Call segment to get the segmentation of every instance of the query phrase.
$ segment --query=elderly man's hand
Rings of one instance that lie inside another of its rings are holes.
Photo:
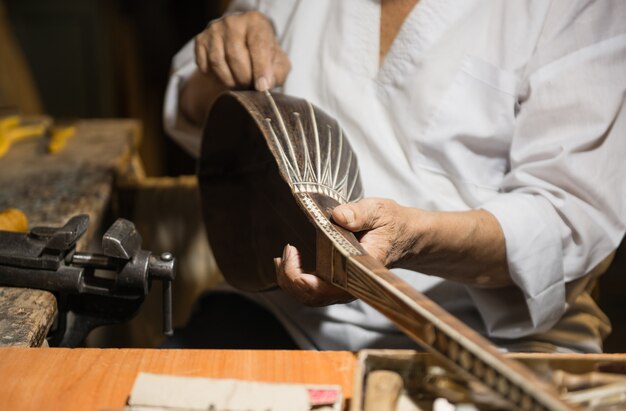
[[[291,245],[286,245],[284,249],[282,258],[275,258],[274,262],[276,266],[277,274],[277,280],[279,287],[295,297],[304,304],[311,306],[323,306],[340,303],[346,303],[355,299],[345,291],[326,282],[313,274],[304,273],[301,268],[299,251]]]
[[[199,127],[203,124],[206,114],[216,97],[222,92],[228,89],[254,89],[264,91],[284,83],[291,67],[288,57],[279,45],[271,23],[264,15],[258,12],[249,12],[229,15],[211,22],[195,39],[195,57],[198,68],[190,77],[181,90],[180,97],[181,111],[187,120]]]
[[[355,203],[337,206],[332,212],[332,219],[339,225],[355,233],[364,249],[372,256],[388,267],[405,268],[442,277],[477,287],[496,287],[512,285],[506,260],[506,251],[503,233],[496,218],[485,210],[471,210],[459,212],[436,212],[401,206],[392,200],[369,198]],[[318,306],[351,301],[353,297],[349,293],[331,285],[312,274],[303,273],[300,267],[300,257],[295,247],[286,245],[282,258],[275,258],[279,286],[307,305]]]
[[[357,234],[360,238],[360,243],[368,253],[386,265],[390,266],[403,258],[407,251],[413,249],[417,238],[413,228],[417,222],[411,219],[411,208],[403,207],[391,200],[370,198],[348,205],[340,205],[333,210],[332,217],[335,223]],[[351,301],[354,297],[342,290],[329,284],[312,274],[303,273],[300,267],[300,258],[297,250],[294,246],[287,245],[284,250],[282,258],[276,258],[277,278],[279,286],[307,305],[319,306]]]
[[[427,213],[419,214],[420,210],[401,206],[393,200],[374,198],[368,198],[352,204],[341,205],[335,208],[332,213],[332,219],[339,225],[357,234],[361,245],[368,253],[388,267],[396,266],[405,259],[407,253],[414,250],[422,236],[429,231],[424,226],[427,222]]]
[[[291,66],[288,58],[278,43],[272,24],[261,12],[247,12],[245,13],[229,15],[211,22],[204,31],[197,35],[195,39],[195,52],[197,65],[202,73],[209,76],[214,76],[228,89],[246,89],[253,88],[263,91],[284,83]]]

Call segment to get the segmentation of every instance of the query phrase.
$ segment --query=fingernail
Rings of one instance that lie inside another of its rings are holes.
[[[277,257],[273,259],[274,264],[276,269],[278,269],[281,264],[282,261],[280,257]]]
[[[269,84],[268,80],[264,77],[262,76],[257,79],[255,86],[258,91],[264,91],[269,90],[270,87]]]
[[[287,260],[290,256],[291,253],[290,246],[288,243],[284,248],[283,253],[283,257],[282,255],[283,260]]]
[[[338,210],[342,214],[345,219],[347,224],[352,224],[355,220],[355,215],[353,211],[349,208],[347,207],[343,207]]]

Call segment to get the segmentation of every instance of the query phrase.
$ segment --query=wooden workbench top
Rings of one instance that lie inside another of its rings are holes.
[[[0,410],[91,410],[120,409],[124,406],[135,379],[140,371],[173,375],[239,379],[269,382],[283,382],[317,384],[340,384],[347,399],[351,397],[356,359],[353,353],[343,352],[223,350],[158,350],[120,349],[0,348]]]
[[[117,175],[126,173],[139,143],[140,135],[140,122],[133,120],[83,120],[75,122],[76,134],[59,153],[53,154],[46,153],[47,140],[43,137],[15,143],[0,161],[0,210],[17,207],[27,215],[31,228],[40,225],[61,226],[71,217],[77,214],[89,214],[90,224],[87,232],[79,242],[78,249],[84,249],[89,244],[100,227],[110,201],[114,181]],[[51,294],[33,290],[0,288],[0,346],[40,346],[51,324],[56,310],[55,299]]]
[[[75,214],[84,213],[89,215],[93,226],[99,223],[111,194],[113,180],[116,174],[124,172],[139,142],[140,134],[140,123],[134,120],[82,120],[75,123],[76,135],[70,139],[62,150],[54,155],[46,153],[46,140],[41,138],[15,143],[0,161],[0,209],[11,208],[19,208],[27,215],[31,227],[39,225],[62,225]]]

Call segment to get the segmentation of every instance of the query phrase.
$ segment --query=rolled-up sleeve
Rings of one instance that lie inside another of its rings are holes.
[[[194,157],[198,157],[200,149],[200,141],[201,129],[189,121],[181,112],[179,104],[179,98],[180,92],[188,78],[193,74],[197,67],[195,61],[193,46],[193,41],[189,41],[173,58],[170,78],[165,92],[163,112],[164,127],[169,136],[173,139],[191,155]]]
[[[166,133],[179,144],[188,153],[196,159],[199,155],[201,142],[200,137],[202,132],[201,128],[189,121],[182,113],[180,109],[179,100],[180,93],[186,82],[197,69],[194,51],[194,41],[191,40],[174,56],[171,67],[169,80],[164,98],[163,115],[164,126]],[[261,0],[235,0],[230,4],[226,14],[237,13],[252,10],[259,9]]]
[[[500,188],[501,193],[481,206],[498,218],[505,237],[509,270],[517,288],[494,290],[469,289],[485,322],[490,337],[515,338],[548,330],[556,323],[567,308],[565,285],[587,274],[618,246],[626,228],[626,114],[624,104],[626,89],[626,4],[618,1],[606,2],[555,2],[535,54],[527,69],[524,97],[520,102],[510,154],[510,168]],[[527,303],[520,308],[512,302],[521,298]]]

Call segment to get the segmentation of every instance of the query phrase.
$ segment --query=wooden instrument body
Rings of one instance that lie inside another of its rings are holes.
[[[363,197],[356,159],[344,134],[335,120],[306,101],[282,95],[248,92],[226,92],[214,104],[207,121],[198,173],[208,236],[219,266],[228,282],[243,290],[258,291],[274,287],[276,283],[272,258],[280,255],[285,244],[290,243],[300,250],[303,270],[315,273],[326,281],[347,291],[384,314],[409,336],[460,374],[484,384],[511,404],[512,408],[523,410],[570,410],[574,408],[562,401],[554,389],[516,361],[506,358],[488,341],[388,270],[363,250],[354,234],[329,221],[330,210],[338,204],[357,200]]]
[[[288,241],[300,250],[304,269],[313,271],[316,265],[315,226],[311,224],[311,216],[301,209],[313,201],[318,209],[325,210],[341,202],[354,201],[362,196],[356,161],[344,136],[335,134],[340,130],[335,120],[305,101],[282,95],[273,96],[254,92],[230,92],[222,95],[213,106],[207,122],[198,173],[200,182],[206,226],[213,250],[227,281],[238,288],[249,291],[265,290],[276,286],[275,269],[272,258],[281,255],[283,248]],[[342,151],[345,162],[333,161]],[[342,186],[341,190],[329,190],[330,186]],[[353,245],[358,248],[358,242],[354,238]],[[356,184],[348,186],[348,179]]]

